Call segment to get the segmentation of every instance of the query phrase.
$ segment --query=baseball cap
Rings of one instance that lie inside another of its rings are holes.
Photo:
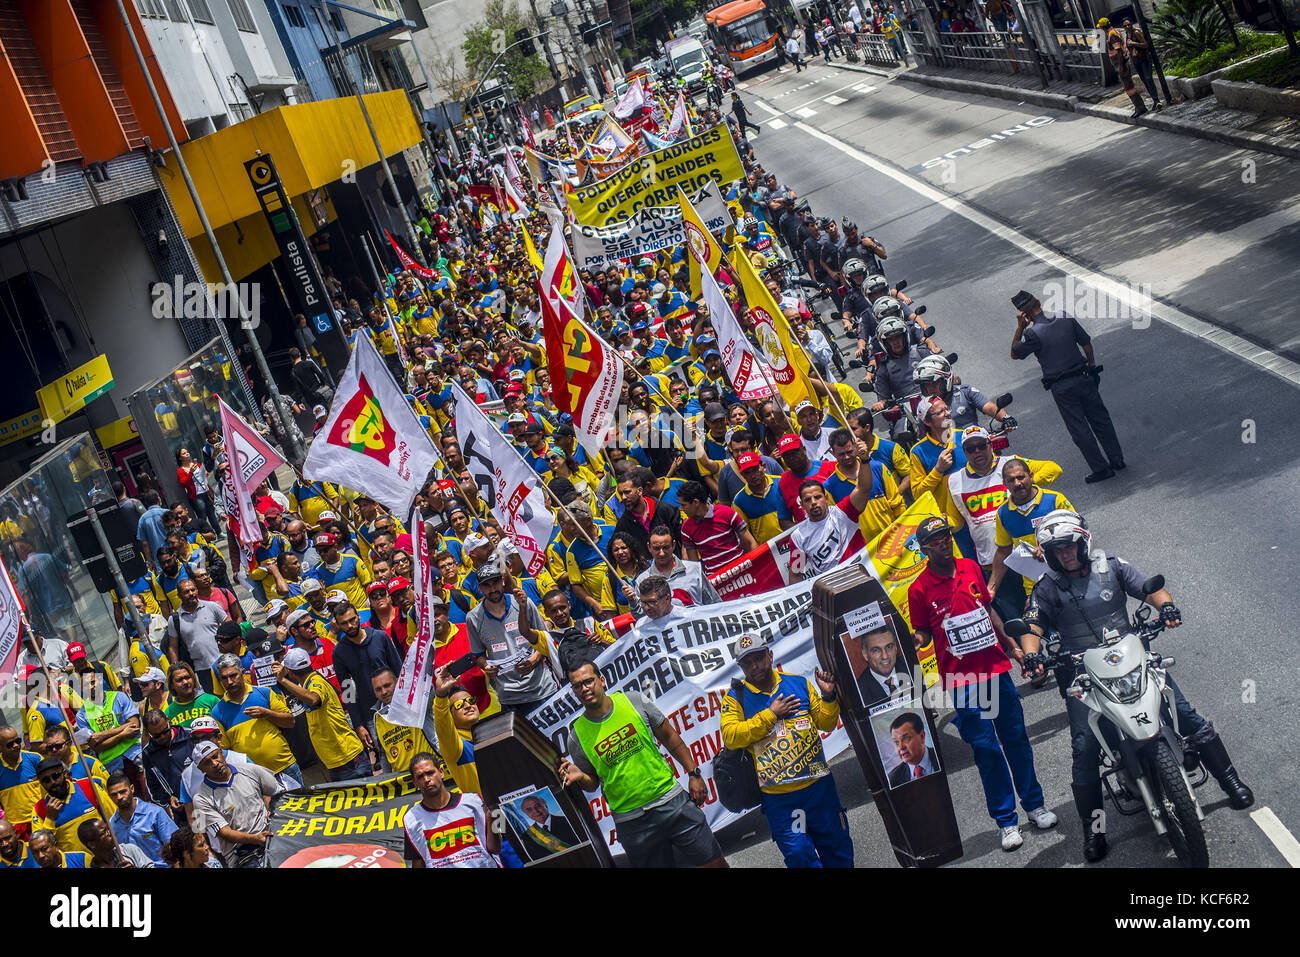
[[[667,290],[665,284],[656,282],[651,290],[652,295],[657,298],[665,294]]]
[[[220,749],[215,743],[208,741],[203,741],[194,746],[192,753],[192,760],[195,765],[199,764],[208,757],[220,751]]]
[[[983,428],[978,426],[973,426],[965,430],[962,436],[961,442],[964,447],[971,439],[990,441],[990,434]]]
[[[505,396],[522,395],[525,390],[523,384],[519,382],[514,382],[505,388]],[[519,413],[511,413],[515,415]]]
[[[190,723],[189,729],[191,733],[196,732],[200,732],[221,733],[221,728],[218,722],[213,718],[207,715],[194,718]]]
[[[307,578],[302,580],[301,585],[301,591],[303,596],[323,589],[323,585],[318,578]]]
[[[156,667],[149,667],[142,672],[137,679],[141,682],[166,682],[167,677],[161,669]]]
[[[291,628],[296,627],[299,623],[305,619],[310,618],[310,612],[304,607],[300,607],[289,613],[286,619],[286,624]]]
[[[463,545],[464,550],[471,551],[481,547],[490,546],[490,541],[483,535],[477,532],[472,532],[465,539]]]
[[[406,577],[398,576],[389,580],[387,584],[387,588],[390,593],[400,591],[410,587],[412,583]]]
[[[736,646],[736,657],[738,661],[751,654],[767,650],[770,646],[760,635],[744,634],[738,640]]]
[[[922,521],[918,527],[915,534],[918,544],[925,545],[946,533],[951,535],[951,529],[944,518],[937,516],[930,516]]]
[[[778,455],[782,455],[796,451],[803,447],[802,441],[798,435],[789,433],[782,436],[778,442],[777,447]]]
[[[566,422],[561,424],[553,431],[553,436],[566,437],[576,436],[576,431],[574,427],[571,423]]]
[[[284,601],[280,599],[273,599],[265,605],[263,610],[268,619],[275,617],[288,609],[288,604]]]
[[[270,635],[260,629],[252,629],[245,637],[249,648],[256,656],[263,657],[275,654],[283,650],[283,645],[274,635]],[[254,632],[261,632],[260,636],[255,635]]]
[[[299,671],[310,667],[310,656],[302,649],[294,647],[288,650],[281,662],[284,668],[293,671]]]
[[[367,597],[377,592],[382,592],[387,593],[388,589],[386,582],[380,580],[376,580],[369,584],[366,589]]]
[[[700,348],[706,348],[716,345],[717,340],[715,335],[707,333],[703,333],[695,338],[695,344]]]
[[[504,572],[502,566],[498,563],[494,561],[489,561],[480,568],[477,573],[477,578],[480,585],[486,581],[493,580],[504,577]]]
[[[320,513],[318,517],[318,524],[323,524],[327,522],[334,521],[337,517],[336,513],[331,510],[325,510]]]
[[[314,418],[319,418],[324,417],[327,413],[327,409],[322,405],[319,404],[314,406],[312,411]]]
[[[526,376],[526,372],[521,369],[514,369],[509,374],[509,378],[511,382],[521,382],[525,380]]]
[[[326,602],[327,606],[331,604],[349,601],[346,593],[339,589],[334,589],[329,592],[326,597]]]
[[[528,420],[527,414],[520,412],[510,413],[507,422],[508,426],[519,424],[526,424]]]
[[[216,630],[216,639],[219,641],[226,641],[241,638],[243,633],[239,625],[230,619],[221,623]]]
[[[314,544],[318,547],[329,546],[333,546],[337,544],[337,538],[334,534],[327,532],[322,532],[315,537]]]
[[[577,501],[567,506],[569,512],[576,518],[593,518],[593,513],[591,507],[585,502],[581,501]]]
[[[654,260],[649,257],[644,256],[637,260],[636,265],[641,268],[651,267],[654,266]]]
[[[792,412],[797,416],[799,412],[805,408],[812,408],[816,409],[817,407],[811,400],[805,398],[797,403]]]
[[[69,661],[81,660],[87,658],[87,654],[83,644],[79,642],[72,642],[67,645],[66,654]]]
[[[543,434],[544,430],[542,426],[539,422],[533,421],[524,425],[522,432],[524,435]]]
[[[705,405],[703,412],[706,421],[716,421],[721,419],[725,419],[726,415],[724,408],[720,403],[712,402]]]
[[[720,352],[715,349],[708,349],[704,351],[702,358],[707,359],[711,357],[720,357]]]
[[[639,320],[631,326],[633,332],[645,331],[649,328],[648,323],[643,320]]]
[[[441,479],[436,483],[439,490],[446,493],[454,493],[456,489],[456,483],[449,479]]]
[[[918,421],[924,423],[937,400],[937,397],[926,396],[921,398],[917,405],[916,412]]]

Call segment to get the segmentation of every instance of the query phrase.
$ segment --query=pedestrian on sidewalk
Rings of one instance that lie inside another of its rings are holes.
[[[1112,27],[1108,18],[1102,17],[1097,24],[1097,29],[1103,33],[1107,55],[1126,94],[1134,105],[1133,119],[1144,115],[1148,110],[1144,100],[1137,91],[1133,78],[1132,64],[1127,42],[1123,33],[1118,29]]]
[[[1153,102],[1153,108],[1157,110],[1162,108],[1153,76],[1150,41],[1131,19],[1125,18],[1123,22],[1123,28],[1133,67],[1137,72]]]
[[[804,67],[804,62],[799,49],[799,43],[793,33],[786,42],[785,48],[785,52],[787,59],[795,64],[796,72],[800,72]]]
[[[749,114],[739,96],[738,92],[733,91],[731,95],[731,110],[735,117],[740,134],[743,136],[746,128],[752,129],[756,132],[760,131],[759,127],[748,119]]]
[[[1072,440],[1083,455],[1091,470],[1084,480],[1089,484],[1113,478],[1116,472],[1126,467],[1122,451],[1111,419],[1098,390],[1101,367],[1096,364],[1091,338],[1075,319],[1067,315],[1046,316],[1039,300],[1023,289],[1010,300],[1017,311],[1017,327],[1011,347],[1011,358],[1020,360],[1035,354],[1042,370],[1042,384],[1052,395]]]

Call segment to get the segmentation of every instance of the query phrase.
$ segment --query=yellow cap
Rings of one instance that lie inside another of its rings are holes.
[[[1103,17],[1097,21],[1097,28],[1102,29],[1107,28],[1110,24],[1109,18]]]

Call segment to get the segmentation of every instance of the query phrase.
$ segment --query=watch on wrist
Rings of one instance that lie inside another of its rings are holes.
[[[688,777],[694,777],[699,778],[703,781],[703,776],[701,772],[698,767],[693,769],[688,772]]]

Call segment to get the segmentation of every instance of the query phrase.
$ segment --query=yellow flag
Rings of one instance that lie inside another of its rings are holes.
[[[682,213],[688,248],[691,254],[690,259],[691,288],[693,297],[698,298],[702,293],[700,263],[706,263],[710,274],[715,274],[721,263],[723,255],[722,249],[707,229],[706,225],[686,196],[685,192],[678,189],[678,200]]]
[[[543,270],[543,260],[538,251],[526,227],[523,232],[528,258],[539,276]]]
[[[732,249],[731,266],[739,275],[741,285],[752,319],[756,336],[771,366],[773,380],[785,401],[792,410],[805,398],[820,408],[819,401],[808,374],[808,361],[803,351],[795,342],[788,324],[773,296],[763,283],[743,247],[738,242]]]
[[[944,517],[933,493],[925,492],[890,526],[883,531],[866,546],[874,575],[883,585],[894,605],[911,629],[908,589],[926,567],[927,560],[915,541],[916,528],[928,517]],[[918,650],[927,688],[939,679],[932,643]],[[961,553],[954,544],[955,552]]]

